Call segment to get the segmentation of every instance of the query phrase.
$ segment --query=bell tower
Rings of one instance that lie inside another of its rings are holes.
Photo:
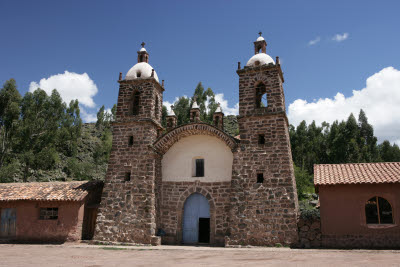
[[[268,245],[272,246],[278,243],[285,245],[291,245],[297,241],[297,226],[298,204],[288,127],[288,120],[286,115],[283,85],[284,80],[279,59],[276,63],[266,52],[266,43],[260,32],[260,35],[254,44],[255,55],[251,57],[243,69],[239,67],[237,71],[239,78],[239,115],[240,149],[234,156],[232,179],[232,205],[230,221],[231,232],[226,241],[227,245]]]
[[[153,68],[148,64],[149,56],[142,42],[142,47],[138,53],[138,62],[127,73],[125,79],[120,76],[116,119],[113,123],[113,136],[112,147],[97,222],[94,239],[99,241],[150,244],[160,244],[160,238],[156,236],[157,221],[156,223],[158,199],[156,199],[158,179],[158,174],[161,164],[161,158],[150,148],[162,131],[161,120],[162,104],[164,87],[159,83],[157,75]]]

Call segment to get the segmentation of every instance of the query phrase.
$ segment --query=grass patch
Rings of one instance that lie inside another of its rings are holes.
[[[127,250],[127,248],[113,247],[101,247],[101,249],[108,250]]]

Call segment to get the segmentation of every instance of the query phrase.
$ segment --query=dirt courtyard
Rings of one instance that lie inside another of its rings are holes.
[[[400,251],[392,250],[303,250],[284,248],[222,248],[175,246],[145,247],[95,246],[83,244],[69,244],[59,245],[22,245],[0,244],[0,266],[102,266],[282,266],[400,266]]]

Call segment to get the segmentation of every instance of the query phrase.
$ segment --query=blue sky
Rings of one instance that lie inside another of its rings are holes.
[[[0,82],[4,83],[8,78],[15,78],[22,94],[34,85],[42,86],[41,80],[60,74],[54,81],[58,87],[64,86],[65,98],[82,97],[86,94],[86,105],[82,106],[88,119],[103,103],[108,109],[117,101],[119,72],[125,74],[136,62],[137,52],[142,41],[146,41],[146,48],[150,55],[150,63],[155,69],[160,79],[165,79],[164,101],[173,102],[176,96],[186,95],[191,96],[197,83],[201,81],[205,87],[210,87],[217,93],[222,93],[232,111],[238,100],[238,78],[236,72],[238,60],[244,65],[253,54],[253,42],[261,30],[268,44],[267,53],[273,57],[280,56],[285,78],[284,86],[290,121],[296,125],[302,118],[311,121],[341,119],[362,107],[374,125],[380,139],[400,140],[399,133],[400,110],[396,109],[400,94],[400,33],[399,1],[67,1],[0,1]],[[90,84],[83,88],[75,87],[71,89],[68,81],[70,77],[80,79],[82,84]],[[354,97],[353,90],[358,90],[363,97]],[[382,126],[381,116],[390,117]],[[374,81],[370,86],[365,85],[369,77]],[[372,99],[380,103],[377,110],[376,104],[365,99]],[[325,112],[328,104],[331,108],[331,112]],[[335,98],[338,93],[342,94],[344,98]],[[388,84],[383,90],[380,84]],[[47,84],[54,85],[50,79]],[[390,95],[397,92],[394,98]]]

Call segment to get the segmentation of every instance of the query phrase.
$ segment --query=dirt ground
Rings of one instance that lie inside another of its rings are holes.
[[[303,250],[284,248],[222,248],[175,246],[145,247],[97,246],[82,244],[70,244],[59,245],[20,245],[0,244],[0,266],[104,266],[282,266],[370,266],[400,266],[400,251],[388,250]]]

